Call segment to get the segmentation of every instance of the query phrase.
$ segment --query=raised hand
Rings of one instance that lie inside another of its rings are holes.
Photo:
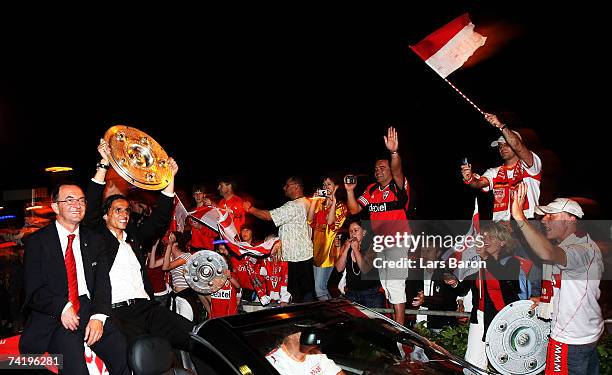
[[[170,169],[172,173],[173,177],[176,176],[177,173],[179,168],[178,165],[175,160],[171,157],[168,160],[168,166]]]
[[[393,127],[389,127],[387,134],[384,138],[386,148],[391,152],[395,152],[397,151],[399,146],[398,139],[398,135],[396,129]]]
[[[100,139],[100,144],[99,144],[97,149],[100,155],[103,162],[108,162],[110,159],[111,152],[110,148],[104,139]]]
[[[473,175],[471,167],[471,164],[465,164],[461,166],[461,173],[463,177],[464,181],[470,181],[471,178],[472,180]]]
[[[520,182],[513,193],[513,198],[511,210],[512,217],[517,221],[525,221],[526,219],[523,209],[525,202],[527,190],[527,186],[524,182]]]
[[[503,127],[503,125],[496,115],[488,113],[485,113],[484,116],[485,120],[491,124],[493,126],[497,128],[499,128]]]

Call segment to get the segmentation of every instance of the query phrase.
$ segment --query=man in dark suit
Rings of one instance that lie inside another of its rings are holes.
[[[77,185],[63,184],[52,192],[52,208],[56,214],[56,221],[35,233],[26,240],[25,255],[25,278],[26,307],[31,311],[20,340],[20,352],[24,354],[40,354],[46,352],[63,355],[63,374],[88,374],[84,354],[84,340],[104,362],[111,374],[129,374],[127,363],[127,348],[125,338],[107,319],[111,312],[111,293],[107,262],[102,239],[99,235],[79,225],[85,214],[86,201],[82,190]]]
[[[130,220],[130,206],[127,198],[119,194],[110,195],[102,202],[105,185],[105,175],[109,167],[107,154],[111,153],[103,139],[97,149],[102,157],[96,173],[87,190],[88,203],[84,224],[98,232],[103,237],[110,271],[110,280],[112,289],[111,306],[111,315],[118,324],[120,329],[130,341],[142,334],[151,334],[167,338],[173,347],[187,351],[190,346],[189,332],[194,328],[192,322],[160,305],[154,301],[154,292],[147,274],[141,244],[151,241],[154,237],[162,235],[167,228],[172,213],[174,196],[174,176],[178,170],[176,162],[170,157],[168,164],[173,174],[173,178],[169,185],[162,190],[157,202],[157,206],[149,218],[145,219],[137,228]]]

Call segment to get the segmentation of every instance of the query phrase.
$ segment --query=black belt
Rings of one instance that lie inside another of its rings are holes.
[[[112,309],[116,308],[133,305],[139,302],[140,301],[144,301],[148,299],[142,298],[138,298],[134,299],[130,299],[123,301],[111,304]]]

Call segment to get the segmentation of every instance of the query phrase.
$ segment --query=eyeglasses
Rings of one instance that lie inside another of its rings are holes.
[[[85,205],[87,204],[86,197],[76,198],[69,197],[64,200],[59,200],[55,202],[58,203],[65,203],[69,205],[73,205],[77,204],[81,205]]]

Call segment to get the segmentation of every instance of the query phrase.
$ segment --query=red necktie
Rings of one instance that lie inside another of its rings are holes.
[[[77,315],[80,307],[77,277],[75,257],[73,251],[72,246],[75,236],[73,233],[68,236],[68,242],[65,255],[65,263],[67,275],[68,285],[68,298],[71,303],[75,313]]]

